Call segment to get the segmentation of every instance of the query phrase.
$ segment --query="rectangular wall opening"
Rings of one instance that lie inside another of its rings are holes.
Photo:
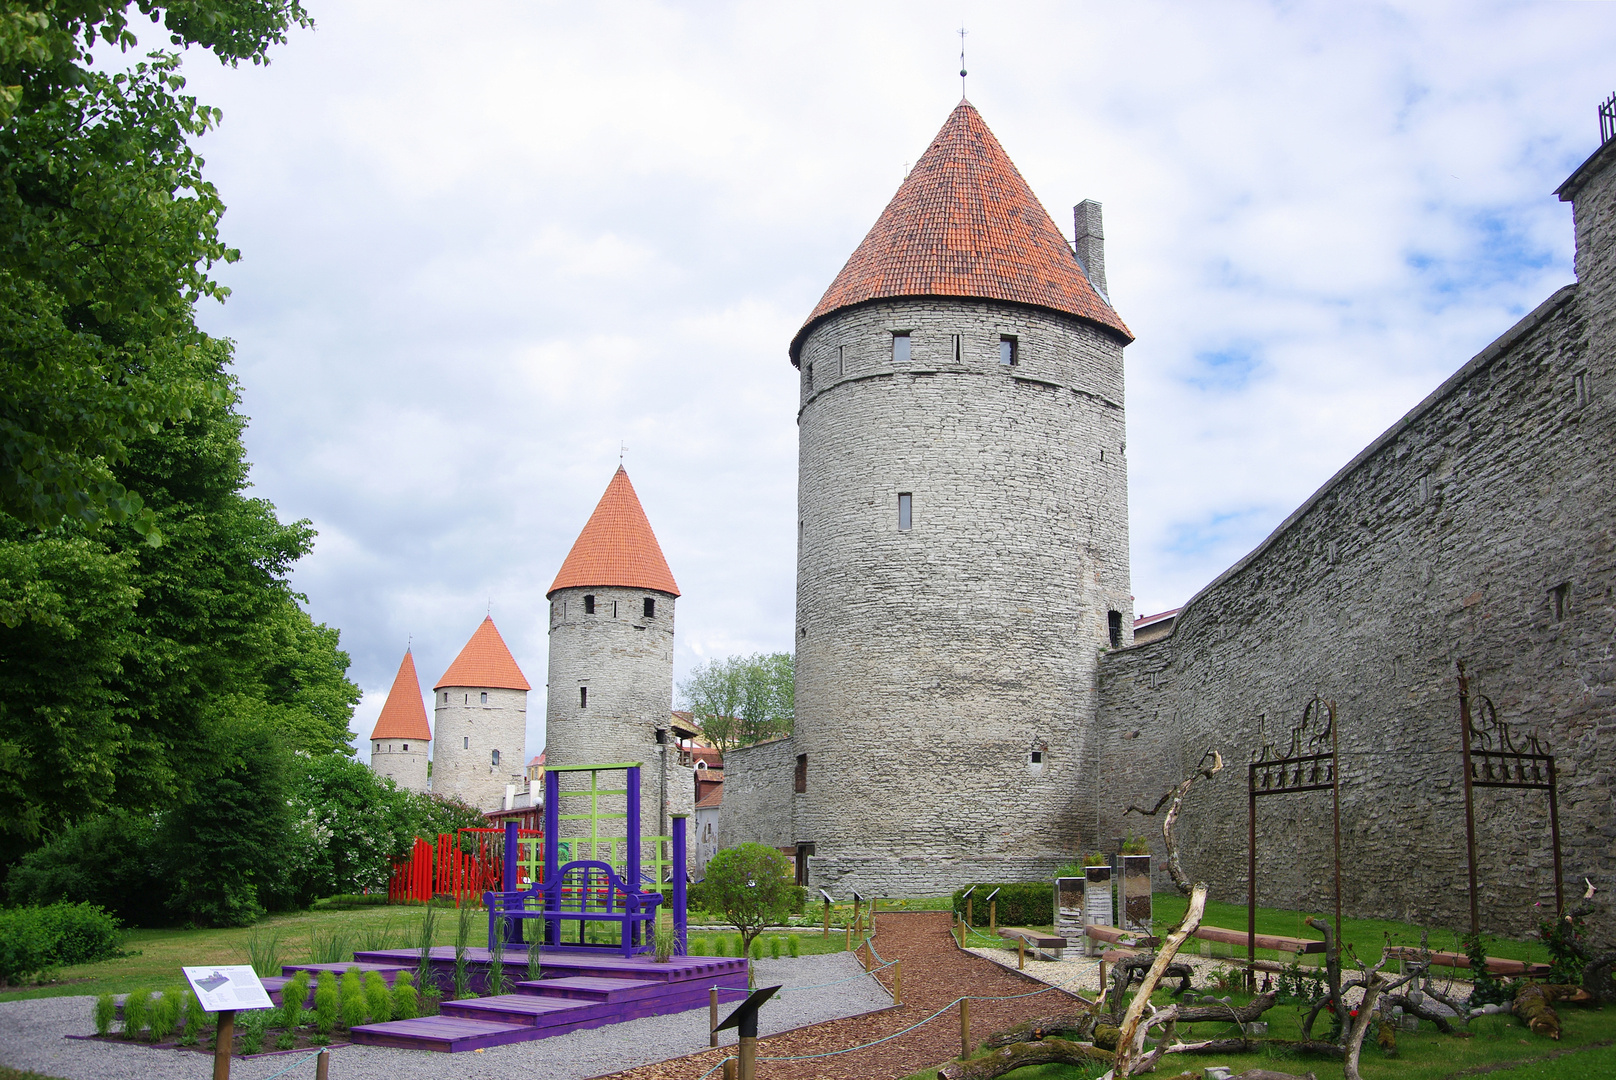
[[[892,357],[895,364],[907,364],[911,358],[911,340],[909,331],[895,331],[892,336],[893,340]]]
[[[794,776],[794,793],[805,793],[807,786],[807,763],[808,759],[806,754],[801,754],[796,757]]]
[[[899,493],[898,498],[898,531],[910,531],[912,524],[912,493]]]

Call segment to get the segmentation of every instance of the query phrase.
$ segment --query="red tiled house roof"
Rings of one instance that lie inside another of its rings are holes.
[[[448,687],[480,687],[516,689],[526,691],[531,689],[490,617],[486,617],[433,689]]]
[[[558,572],[546,598],[563,588],[616,586],[657,591],[676,597],[680,593],[655,536],[625,470],[620,466]]]
[[[1131,342],[1134,337],[1114,310],[1091,285],[1066,240],[971,103],[962,100],[790,343],[791,360],[798,364],[802,343],[816,324],[837,311],[876,300],[901,297],[954,296],[1006,301],[1054,310],[1095,323]]]
[[[407,650],[371,735],[371,740],[400,739],[427,742],[431,740],[431,732],[420,689],[418,677],[411,652]]]

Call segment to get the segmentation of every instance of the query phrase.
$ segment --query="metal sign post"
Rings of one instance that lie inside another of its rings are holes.
[[[781,989],[781,985],[756,990],[732,1012],[729,1017],[718,1025],[714,1032],[737,1027],[739,1039],[739,1062],[740,1080],[756,1080],[756,1048],[758,1011],[765,1002]]]

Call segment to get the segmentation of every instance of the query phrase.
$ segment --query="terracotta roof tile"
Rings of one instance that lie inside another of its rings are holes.
[[[1058,311],[1099,324],[1133,341],[1127,326],[1091,285],[1066,240],[972,104],[962,100],[791,342],[790,355],[796,364],[803,341],[816,323],[838,310],[877,299],[913,296],[959,296],[1016,302]]]
[[[620,466],[565,560],[546,597],[564,588],[617,586],[657,591],[677,597],[679,591],[658,543],[625,470]]]
[[[467,687],[509,688],[526,691],[531,689],[490,617],[486,617],[436,685],[434,689],[450,686]]]
[[[418,677],[411,652],[407,650],[371,735],[371,739],[408,739],[426,742],[431,740],[431,732],[420,689]]]

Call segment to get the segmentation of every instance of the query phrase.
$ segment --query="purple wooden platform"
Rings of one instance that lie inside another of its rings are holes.
[[[440,1016],[353,1027],[350,1038],[356,1043],[456,1052],[537,1039],[637,1018],[685,1011],[706,1005],[710,986],[745,990],[747,982],[744,958],[678,957],[661,964],[650,958],[544,949],[542,980],[527,980],[527,959],[521,950],[508,951],[502,962],[514,992],[498,996],[444,1001]],[[419,961],[418,949],[356,953],[356,960],[373,968],[413,968]],[[447,989],[453,981],[453,948],[433,948],[430,959],[434,980]],[[467,949],[467,956],[478,986],[492,958],[488,949]]]

